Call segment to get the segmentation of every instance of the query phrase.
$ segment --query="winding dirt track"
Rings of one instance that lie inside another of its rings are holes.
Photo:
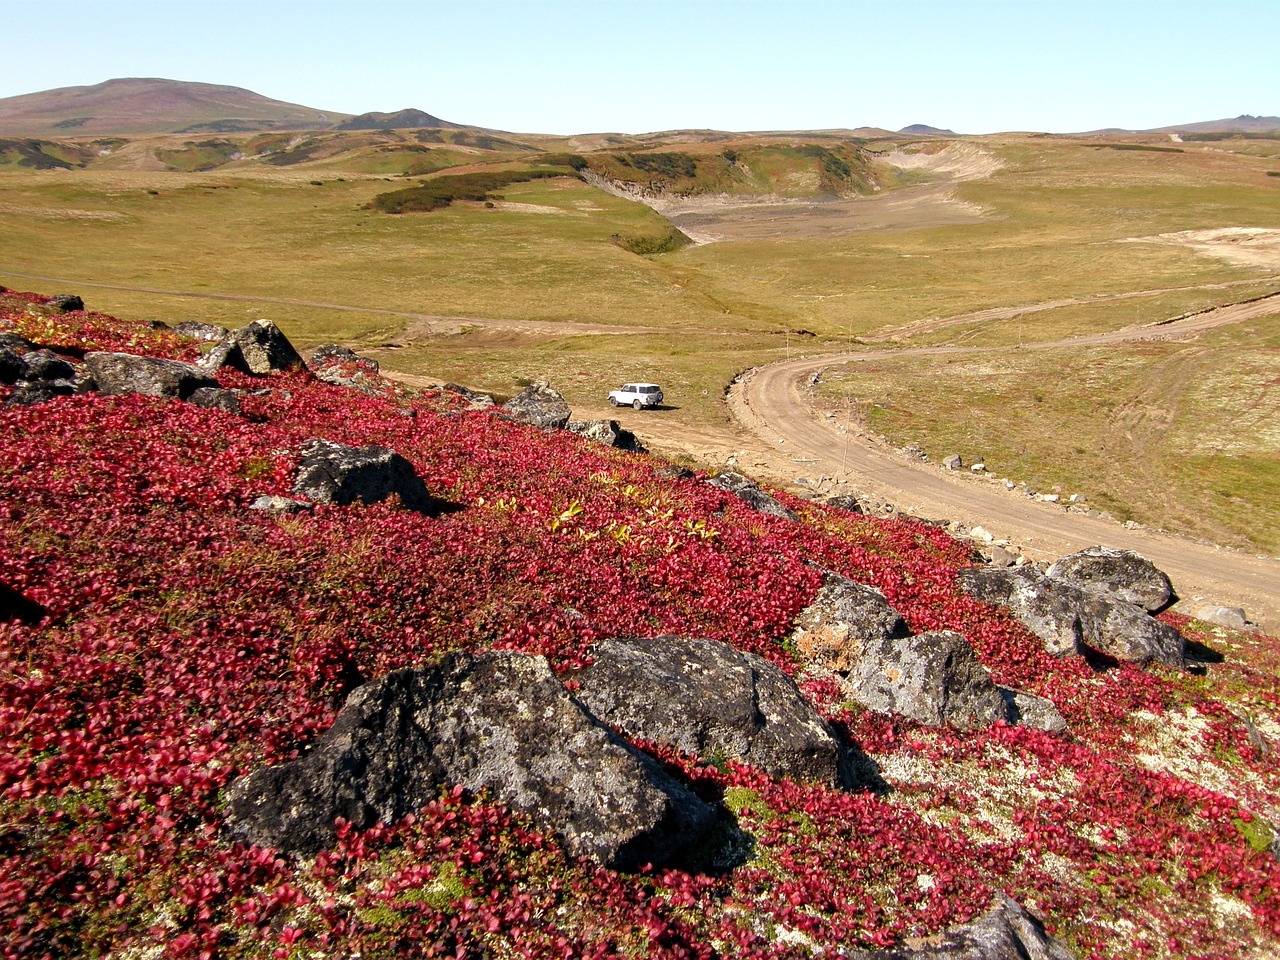
[[[981,524],[998,538],[1017,543],[1029,555],[1043,560],[1095,544],[1137,550],[1169,574],[1190,613],[1199,597],[1221,604],[1244,607],[1251,617],[1270,632],[1280,631],[1280,559],[1256,557],[1143,529],[1130,529],[1111,521],[1036,501],[975,478],[950,474],[934,466],[909,462],[875,440],[842,432],[818,414],[807,391],[811,377],[837,364],[891,356],[921,356],[1113,344],[1127,341],[1186,339],[1212,328],[1280,311],[1280,293],[1253,301],[1221,307],[1163,323],[1050,343],[1004,348],[924,347],[823,355],[783,361],[752,370],[732,387],[729,406],[737,422],[775,452],[784,448],[794,477],[795,463],[804,461],[807,470],[891,501],[906,513],[927,517],[956,519],[969,525]]]

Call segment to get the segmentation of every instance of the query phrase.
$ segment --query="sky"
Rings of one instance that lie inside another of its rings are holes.
[[[524,133],[650,132],[686,128],[740,131],[877,127],[893,130],[918,122],[969,134],[1009,131],[1080,132],[1110,127],[1143,129],[1251,114],[1280,116],[1280,0],[640,0],[43,0],[0,0],[5,52],[0,59],[0,98],[122,77],[154,77],[240,86],[268,97],[329,111],[354,114],[414,107],[454,122]]]

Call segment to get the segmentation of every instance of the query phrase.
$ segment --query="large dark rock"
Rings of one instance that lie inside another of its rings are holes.
[[[458,784],[474,791],[489,790],[496,800],[528,814],[542,827],[555,832],[571,852],[620,870],[675,863],[703,837],[714,818],[713,809],[588,714],[568,694],[542,657],[496,651],[478,654],[452,653],[435,666],[400,670],[357,689],[309,755],[289,764],[261,769],[234,783],[228,792],[230,832],[243,839],[279,849],[312,853],[334,842],[334,819],[340,816],[359,828],[396,820],[432,801],[444,784]]]
[[[0,581],[0,622],[15,621],[31,626],[38,625],[48,612],[44,606],[29,598],[16,589]]]
[[[873,711],[898,713],[930,725],[949,724],[961,729],[981,727],[1007,718],[1007,709],[1003,697],[963,636],[951,631],[939,631],[903,638],[882,637],[864,643],[862,656],[849,675],[853,697]]]
[[[824,502],[827,506],[833,507],[849,513],[858,514],[864,513],[861,503],[856,496],[844,495],[836,495],[827,498]]]
[[[23,356],[19,351],[0,343],[0,384],[12,385],[23,378],[26,370]]]
[[[76,376],[75,366],[46,349],[39,349],[27,353],[22,359],[24,366],[22,379],[46,381],[61,380],[70,380]]]
[[[647,451],[637,438],[634,433],[621,427],[617,420],[571,421],[566,424],[565,429],[598,443],[630,452],[643,453]]]
[[[808,662],[823,669],[847,675],[861,658],[864,643],[907,635],[908,631],[905,623],[879,590],[830,573],[823,586],[811,604],[803,610],[795,620],[792,641],[798,653]]]
[[[227,366],[249,374],[262,375],[277,373],[305,366],[305,362],[281,330],[270,320],[260,319],[231,332],[216,344],[212,350],[198,361],[203,370],[217,370]]]
[[[99,391],[109,395],[138,394],[186,399],[200,387],[218,387],[216,380],[204,370],[192,364],[167,359],[108,352],[89,352],[84,358]]]
[[[377,446],[353,447],[321,439],[313,439],[303,444],[298,474],[292,492],[319,502],[346,505],[359,501],[370,504],[382,501],[395,494],[406,508],[426,513],[435,513],[438,507],[410,462],[390,449]]]
[[[758,484],[735,472],[725,471],[707,479],[708,484],[738,497],[759,512],[776,517],[794,520],[798,519],[797,515],[761,489]]]
[[[326,344],[315,348],[310,355],[309,365],[314,369],[320,367],[336,363],[341,364],[357,364],[363,366],[373,373],[378,373],[380,369],[378,361],[361,356],[349,348],[338,344]]]
[[[190,339],[207,342],[216,342],[228,336],[230,332],[227,328],[217,325],[196,321],[182,321],[174,326],[173,331],[178,335]]]
[[[1021,906],[1003,894],[999,894],[996,907],[976,920],[951,928],[937,935],[907,942],[897,947],[850,955],[857,960],[1074,960],[1073,955],[1058,941],[1046,933],[1042,925]]]
[[[217,409],[238,416],[243,414],[240,401],[240,395],[237,391],[213,387],[202,387],[192,392],[187,401],[194,405],[211,409]]]
[[[62,294],[53,297],[49,305],[58,311],[63,313],[77,311],[83,311],[85,307],[83,299],[77,295]]]
[[[46,402],[58,397],[70,396],[80,392],[73,381],[63,380],[54,380],[50,381],[20,381],[14,388],[4,403],[4,407],[30,406]]]
[[[564,398],[545,381],[538,381],[526,388],[518,395],[502,405],[501,409],[513,419],[546,429],[563,429],[571,418],[571,410]]]
[[[803,696],[792,679],[766,660],[714,640],[664,636],[645,639],[609,639],[594,649],[594,663],[577,674],[577,698],[600,720],[633,736],[665,743],[703,758],[737,759],[761,768],[771,775],[821,781],[836,786],[853,787],[856,780],[847,750]]]
[[[1006,606],[1015,617],[1043,642],[1047,651],[1058,656],[1080,653],[1083,645],[1117,659],[1144,665],[1154,660],[1177,667],[1185,665],[1185,640],[1177,630],[1153,618],[1142,608],[1095,591],[1083,589],[1064,580],[1049,578],[1030,566],[1014,569],[973,568],[961,571],[957,581],[962,589],[983,601]]]
[[[1133,604],[1151,613],[1159,612],[1177,600],[1169,577],[1144,557],[1134,551],[1109,549],[1101,546],[1094,546],[1059,559],[1046,570],[1047,576],[1108,597]]]

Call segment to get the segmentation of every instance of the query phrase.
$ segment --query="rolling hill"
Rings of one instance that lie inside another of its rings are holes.
[[[61,136],[123,134],[209,132],[233,132],[284,129],[326,129],[351,116],[272,99],[239,87],[153,78],[122,78],[88,86],[68,87],[0,99],[0,134],[32,136]]]

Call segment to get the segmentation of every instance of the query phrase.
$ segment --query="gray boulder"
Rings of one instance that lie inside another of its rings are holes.
[[[357,364],[367,369],[372,373],[378,373],[380,368],[378,361],[362,357],[349,348],[338,344],[325,344],[314,349],[310,356],[309,364],[313,369],[335,363],[346,364]]]
[[[479,410],[486,409],[496,406],[495,402],[491,396],[474,391],[464,386],[452,382],[443,384],[441,389],[445,391],[459,395],[467,401],[469,410]]]
[[[1245,610],[1239,607],[1227,607],[1211,604],[1199,606],[1195,611],[1195,617],[1203,621],[1217,625],[1239,630],[1247,630],[1257,626],[1248,620]]]
[[[802,611],[796,619],[791,640],[798,653],[808,662],[823,669],[846,675],[853,669],[861,658],[864,644],[908,635],[908,627],[878,589],[829,573],[823,586],[811,604]]]
[[[1007,718],[1007,709],[1003,697],[963,636],[951,631],[939,631],[903,638],[882,637],[864,643],[862,656],[849,675],[853,696],[866,707],[879,712],[895,712],[930,725],[948,724],[963,729],[982,727]]]
[[[1056,560],[1045,572],[1048,577],[1068,583],[1083,589],[1136,605],[1151,613],[1159,612],[1177,600],[1169,577],[1144,557],[1132,551],[1094,546]]]
[[[130,354],[106,352],[90,352],[85,355],[85,361],[100,393],[111,395],[138,394],[186,399],[200,387],[218,387],[217,382],[207,371],[189,363],[160,358],[135,356]]]
[[[228,336],[230,332],[226,327],[195,321],[181,321],[172,328],[175,334],[186,338],[206,342],[216,342]]]
[[[857,497],[846,495],[835,495],[827,498],[824,502],[825,504],[850,513],[857,514],[861,514],[864,512],[862,506]]]
[[[266,375],[306,366],[304,361],[282,331],[270,320],[260,319],[229,333],[207,354],[197,362],[205,370],[217,370],[227,366],[253,375]]]
[[[502,405],[501,409],[513,419],[545,429],[563,429],[571,418],[571,410],[564,398],[545,381],[538,381],[526,388],[518,395]]]
[[[432,514],[439,505],[431,497],[409,461],[390,449],[378,446],[353,447],[321,439],[314,439],[303,443],[298,475],[293,486],[293,493],[318,502],[346,505],[359,501],[368,504],[379,502],[395,494],[406,508]]]
[[[1049,578],[1031,566],[1013,569],[973,568],[961,571],[957,581],[963,590],[985,602],[1006,606],[1015,617],[1043,642],[1047,651],[1056,656],[1082,653],[1085,646],[1117,659],[1144,665],[1154,660],[1177,667],[1185,665],[1185,641],[1177,630],[1153,618],[1143,609],[1125,601],[1113,599],[1102,593],[1086,590],[1064,580]]]
[[[1082,654],[1083,634],[1076,596],[1070,590],[1054,590],[1034,567],[1025,566],[1018,568],[975,567],[959,571],[957,581],[962,590],[984,602],[1008,608],[1013,616],[1041,640],[1046,651],[1057,657]]]
[[[999,691],[1006,704],[1007,718],[1009,723],[1054,733],[1063,733],[1069,725],[1051,700],[1023,692],[1001,687]]]
[[[75,382],[66,380],[53,380],[51,381],[19,381],[5,401],[4,407],[30,406],[50,401],[57,397],[70,396],[81,392]]]
[[[600,720],[633,736],[662,742],[703,758],[731,758],[759,767],[771,775],[819,781],[835,786],[854,787],[856,779],[846,748],[804,698],[792,679],[768,661],[715,640],[665,636],[647,639],[609,639],[595,648],[593,664],[578,673],[577,699]]]
[[[22,379],[34,381],[72,380],[76,374],[74,366],[47,349],[38,349],[27,353],[22,359],[24,368]]]
[[[1074,960],[1073,956],[1059,941],[1047,934],[1042,925],[1021,906],[1003,894],[997,894],[997,906],[976,920],[951,928],[935,936],[909,941],[898,947],[851,955],[858,960]]]
[[[708,484],[738,497],[759,512],[773,516],[793,520],[798,519],[797,515],[761,489],[757,484],[736,472],[725,471],[707,479]]]
[[[379,374],[380,366],[376,360],[363,358],[348,348],[337,344],[328,344],[316,348],[311,355],[309,366],[319,379],[330,384],[372,392],[378,392],[384,384]]]
[[[64,294],[54,296],[48,305],[61,313],[77,311],[82,311],[86,308],[81,297],[77,295],[73,295]]]
[[[201,387],[193,392],[187,399],[191,403],[197,406],[212,409],[218,409],[234,415],[243,415],[238,391],[224,389],[217,387]]]
[[[626,451],[643,453],[647,451],[632,432],[622,428],[616,420],[570,421],[566,424],[565,429],[598,443]]]
[[[436,666],[402,669],[357,689],[307,757],[281,766],[263,768],[234,783],[228,791],[230,832],[241,839],[285,850],[312,853],[334,842],[334,819],[341,816],[359,829],[395,820],[433,801],[442,785],[457,784],[474,791],[489,790],[496,800],[528,814],[542,827],[555,832],[571,852],[619,870],[675,863],[705,835],[714,818],[713,810],[648,757],[633,749],[576,704],[542,657],[495,651],[481,654],[451,653]]]

